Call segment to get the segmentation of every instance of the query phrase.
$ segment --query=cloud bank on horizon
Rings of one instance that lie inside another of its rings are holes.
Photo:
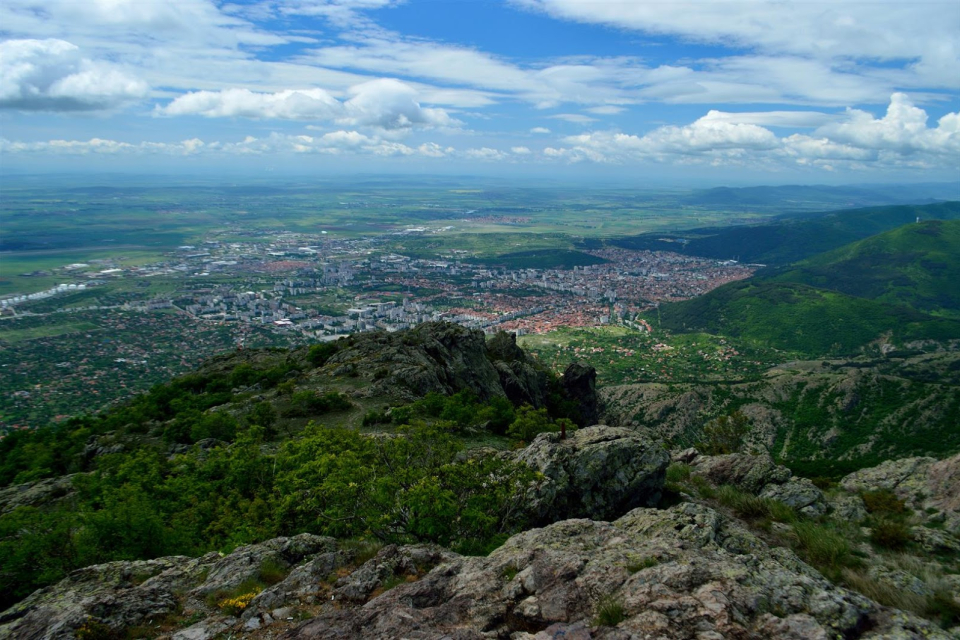
[[[217,166],[250,169],[267,163],[307,170],[342,169],[503,172],[585,170],[624,174],[646,169],[679,176],[695,165],[719,177],[746,174],[795,178],[955,180],[960,173],[960,6],[954,0],[834,2],[741,0],[652,3],[621,0],[495,0],[459,3],[424,0],[254,0],[229,4],[207,0],[7,0],[0,5],[0,148],[6,168],[42,171],[75,167],[79,155],[87,169]]]

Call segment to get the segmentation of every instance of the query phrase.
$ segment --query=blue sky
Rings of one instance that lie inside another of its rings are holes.
[[[5,0],[0,6],[0,156],[3,173],[61,171],[348,173],[469,173],[511,176],[618,177],[636,180],[702,183],[851,182],[957,180],[960,175],[960,3],[955,0],[843,2],[749,1],[643,2],[636,0],[313,0],[222,2],[201,0]]]

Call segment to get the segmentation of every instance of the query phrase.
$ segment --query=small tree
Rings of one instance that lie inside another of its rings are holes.
[[[749,420],[741,411],[736,411],[731,414],[714,419],[705,424],[702,433],[702,440],[697,444],[697,448],[702,452],[708,455],[718,455],[742,452],[746,438],[750,430]]]

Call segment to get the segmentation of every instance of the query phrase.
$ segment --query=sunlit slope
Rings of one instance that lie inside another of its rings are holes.
[[[884,302],[904,304],[924,312],[960,318],[960,220],[930,220],[904,226],[808,259],[771,278],[775,282],[795,282],[828,289],[855,296]]]
[[[760,225],[702,228],[681,235],[647,234],[610,241],[616,245],[626,248],[637,249],[678,251],[686,254],[724,259],[736,259],[745,262],[779,265],[789,264],[916,221],[960,219],[960,202],[945,202],[936,204],[887,206],[830,212],[817,216],[805,216],[801,219],[791,218]]]
[[[752,340],[778,348],[812,356],[853,353],[869,342],[885,336],[897,343],[920,339],[946,340],[960,337],[960,321],[933,317],[901,305],[894,305],[794,283],[747,280],[726,285],[692,300],[661,305],[659,316],[656,312],[649,313],[649,319],[663,328],[679,332],[700,331]]]

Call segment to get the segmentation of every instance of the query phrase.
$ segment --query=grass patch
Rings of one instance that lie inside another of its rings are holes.
[[[626,565],[627,570],[632,574],[658,565],[660,561],[656,558],[651,556],[647,556],[643,557],[631,557],[628,561]]]
[[[340,542],[340,549],[353,556],[352,561],[356,566],[360,566],[375,557],[383,547],[383,543],[373,540],[363,540],[352,539]]]
[[[261,565],[258,572],[258,577],[259,581],[267,585],[273,585],[278,583],[285,579],[289,573],[289,567],[280,561],[268,557]]]
[[[701,476],[694,475],[690,477],[690,481],[700,497],[706,499],[715,499],[717,496],[717,490],[707,479]]]
[[[594,619],[594,624],[598,626],[603,626],[614,627],[626,619],[626,612],[622,601],[611,596],[607,596],[598,604]]]
[[[716,498],[720,503],[734,511],[739,517],[749,520],[765,520],[790,523],[797,520],[797,515],[793,509],[779,501],[767,498],[758,497],[746,492],[741,491],[729,485],[723,485],[716,490]]]
[[[673,463],[668,466],[666,473],[666,481],[674,483],[685,482],[690,479],[692,467],[690,465],[682,463]]]
[[[830,579],[836,582],[841,576],[844,568],[855,568],[861,565],[862,561],[853,554],[850,540],[855,539],[850,532],[841,530],[832,525],[809,521],[798,521],[793,526],[795,549],[804,559],[812,564]]]

